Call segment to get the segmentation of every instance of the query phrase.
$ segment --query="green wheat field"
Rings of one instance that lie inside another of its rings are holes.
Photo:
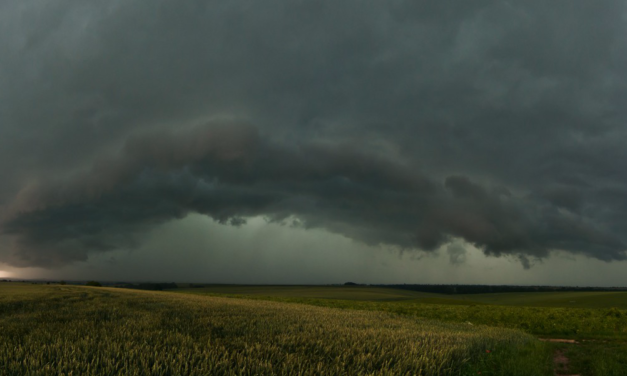
[[[584,292],[572,293],[519,293],[464,295],[444,295],[371,287],[215,286],[158,292],[81,286],[11,283],[0,283],[0,375],[478,375],[560,375],[553,360],[557,350],[570,358],[568,373],[586,375],[627,375],[627,293]],[[577,344],[553,343],[539,340],[548,338],[575,339]]]

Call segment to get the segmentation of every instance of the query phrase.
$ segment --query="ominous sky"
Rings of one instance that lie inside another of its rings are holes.
[[[486,283],[627,285],[627,147],[627,7],[625,1],[313,1],[192,1],[149,0],[91,1],[8,0],[0,2],[0,276],[261,283],[331,283],[352,280],[368,283]]]

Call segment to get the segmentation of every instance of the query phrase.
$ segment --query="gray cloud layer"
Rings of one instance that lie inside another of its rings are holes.
[[[442,184],[422,174],[410,165],[349,143],[312,143],[283,145],[264,140],[253,128],[232,124],[224,126],[202,127],[185,132],[144,134],[130,139],[116,157],[97,161],[91,169],[62,180],[45,181],[28,187],[19,194],[4,223],[4,232],[16,237],[17,258],[11,261],[28,265],[54,265],[87,258],[88,252],[132,247],[137,240],[136,235],[151,226],[195,212],[208,215],[222,223],[236,225],[243,223],[246,217],[264,215],[276,222],[296,216],[300,225],[327,229],[369,244],[390,244],[405,248],[434,249],[456,235],[482,248],[490,255],[515,254],[545,257],[550,249],[565,249],[608,260],[624,258],[624,242],[580,215],[560,209],[546,200],[515,196],[505,189],[488,189],[463,176],[448,176]]]
[[[483,1],[459,3],[393,2],[364,4],[360,2],[176,2],[160,1],[81,2],[9,1],[0,4],[0,206],[3,236],[14,245],[0,250],[0,261],[23,266],[57,266],[88,258],[88,254],[135,246],[150,227],[197,211],[234,226],[251,216],[263,215],[274,221],[297,220],[300,226],[323,228],[369,244],[390,244],[406,249],[431,250],[457,236],[480,247],[489,255],[515,254],[528,267],[530,258],[547,257],[554,248],[609,261],[624,259],[627,224],[627,175],[621,165],[627,159],[624,100],[627,96],[626,10],[624,1],[526,3]]]

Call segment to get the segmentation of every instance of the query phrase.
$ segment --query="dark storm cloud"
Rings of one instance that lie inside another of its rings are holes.
[[[419,248],[431,251],[455,236],[463,238],[493,255],[513,254],[545,257],[550,249],[565,249],[608,260],[623,258],[624,245],[620,240],[573,214],[560,213],[558,208],[515,196],[503,189],[488,189],[463,176],[450,176],[441,184],[403,162],[351,143],[310,143],[283,145],[261,138],[253,127],[229,124],[225,126],[199,127],[185,132],[146,134],[134,137],[126,143],[118,156],[96,162],[90,170],[59,181],[44,182],[26,188],[20,195],[3,226],[5,232],[15,237],[17,254],[12,263],[45,266],[86,259],[89,252],[134,247],[141,233],[162,222],[183,217],[191,212],[205,214],[224,224],[242,225],[247,217],[263,215],[272,221],[280,222],[295,216],[302,226],[326,229],[369,244],[390,244],[406,249]]]
[[[436,2],[221,2],[189,1],[51,2],[6,1],[0,4],[0,203],[3,233],[15,246],[0,251],[1,261],[22,265],[54,266],[88,258],[89,253],[134,247],[153,226],[195,211],[237,226],[247,217],[262,215],[279,222],[296,217],[304,227],[323,228],[369,244],[390,244],[406,249],[433,249],[459,236],[493,256],[516,255],[525,266],[557,249],[610,261],[624,259],[627,224],[627,177],[622,161],[627,160],[624,101],[627,97],[625,3],[621,1],[506,2],[502,1]]]

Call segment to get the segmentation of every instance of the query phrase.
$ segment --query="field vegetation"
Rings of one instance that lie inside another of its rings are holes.
[[[497,305],[539,307],[585,308],[610,308],[627,309],[627,292],[619,291],[528,292],[466,294],[446,294],[422,292],[400,289],[364,286],[297,286],[277,285],[273,286],[225,285],[195,285],[195,288],[180,288],[175,291],[184,292],[203,293],[228,295],[331,299],[369,301],[406,301],[412,303],[441,304],[452,305]]]
[[[415,316],[401,315],[376,309],[340,309],[282,302],[93,287],[32,285],[9,283],[0,285],[0,375],[336,375],[474,375],[479,374],[522,375],[552,375],[547,346],[532,336],[516,330],[463,323],[445,323]]]
[[[565,353],[572,360],[570,373],[594,376],[627,376],[627,313],[624,309],[627,293],[621,292],[563,292],[507,293],[467,295],[445,295],[396,290],[390,289],[389,293],[393,296],[408,292],[416,295],[406,295],[404,299],[386,299],[384,289],[377,288],[376,294],[367,299],[369,287],[348,287],[353,289],[360,289],[359,300],[340,300],[335,289],[346,290],[347,287],[313,287],[304,296],[296,297],[291,287],[274,287],[268,290],[268,294],[263,296],[263,290],[260,286],[246,287],[209,286],[200,289],[178,290],[182,292],[201,294],[230,294],[223,296],[240,297],[306,304],[323,307],[332,307],[347,310],[359,310],[387,312],[419,319],[430,319],[472,325],[487,325],[495,327],[518,329],[545,339],[575,339],[577,344],[550,343],[551,350]]]
[[[519,306],[546,307],[579,308],[608,308],[627,309],[627,292],[526,292],[524,293],[493,293],[483,294],[461,295],[455,296],[455,298],[470,303],[478,303],[498,305]]]
[[[227,295],[266,297],[308,298],[317,299],[333,299],[357,301],[378,301],[382,302],[393,301],[409,301],[448,304],[469,304],[462,300],[456,299],[449,295],[428,293],[406,290],[361,286],[296,286],[274,285],[263,286],[233,285],[210,285],[201,287],[197,286],[193,288],[182,288],[175,291],[181,292],[202,293],[200,294],[211,293]]]

